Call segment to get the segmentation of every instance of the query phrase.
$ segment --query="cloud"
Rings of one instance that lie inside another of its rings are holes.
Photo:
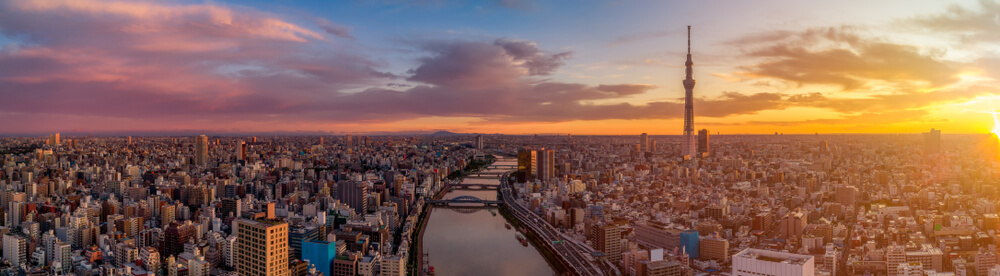
[[[741,45],[750,49],[744,55],[761,61],[750,65],[742,66],[741,75],[753,78],[776,78],[799,84],[823,84],[840,86],[845,90],[853,90],[865,87],[869,82],[878,81],[902,84],[938,87],[956,83],[961,64],[943,60],[931,55],[922,53],[920,48],[914,46],[894,43],[863,37],[855,27],[814,28],[798,32],[773,32],[750,36],[731,41],[728,44]]]
[[[334,35],[338,37],[349,39],[355,39],[351,34],[351,29],[347,27],[334,23],[324,19],[317,20],[319,27],[327,33]]]
[[[946,35],[957,35],[964,43],[995,42],[1000,41],[1000,32],[997,31],[1000,26],[1000,3],[987,0],[980,0],[977,7],[973,9],[966,8],[958,5],[953,5],[945,11],[937,14],[917,16],[898,21],[898,25],[908,28],[915,28],[922,31],[929,31]]]
[[[507,40],[501,39],[491,43],[471,41],[436,41],[420,43],[420,48],[432,55],[421,59],[421,65],[416,68],[409,80],[434,85],[470,89],[489,87],[509,86],[524,76],[537,76],[548,75],[563,65],[563,61],[570,57],[571,53],[567,52],[552,54],[543,53],[533,42]]]

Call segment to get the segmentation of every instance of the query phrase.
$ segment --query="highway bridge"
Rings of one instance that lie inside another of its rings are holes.
[[[555,255],[562,266],[568,268],[573,275],[605,275],[601,265],[606,267],[610,264],[605,260],[601,262],[593,257],[594,249],[557,230],[543,219],[523,206],[515,197],[507,177],[509,173],[505,173],[501,179],[501,198],[504,203],[502,206],[512,214],[517,221],[527,230],[535,234],[541,240],[544,247]]]

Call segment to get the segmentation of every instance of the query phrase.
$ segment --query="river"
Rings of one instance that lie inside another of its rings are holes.
[[[555,275],[554,271],[541,254],[529,243],[526,248],[516,238],[516,230],[504,227],[507,222],[495,207],[489,209],[481,208],[434,207],[422,237],[423,247],[428,254],[429,262],[438,276],[469,275]],[[467,195],[486,200],[496,200],[496,190],[453,190],[444,196],[444,199]],[[499,184],[499,179],[467,178],[462,182],[469,184]],[[500,159],[495,164],[516,164],[516,160]]]

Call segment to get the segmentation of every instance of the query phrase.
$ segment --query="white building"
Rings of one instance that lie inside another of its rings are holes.
[[[732,275],[739,276],[759,276],[763,275],[782,276],[796,276],[815,275],[815,261],[813,256],[788,253],[758,249],[748,248],[734,255],[732,259],[733,267]]]

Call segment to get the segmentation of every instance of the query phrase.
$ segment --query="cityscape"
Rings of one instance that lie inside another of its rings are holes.
[[[924,2],[851,0],[837,3],[720,1],[458,1],[282,1],[0,0],[0,275],[219,276],[414,276],[437,275],[793,276],[1000,276],[1000,120],[992,102],[1000,93],[1000,3],[992,0]]]

